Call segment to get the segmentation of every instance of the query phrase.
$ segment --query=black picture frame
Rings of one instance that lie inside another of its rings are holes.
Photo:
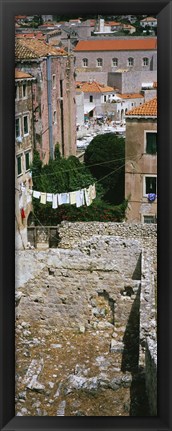
[[[172,272],[170,262],[172,251],[172,230],[171,226],[172,210],[172,144],[171,140],[172,104],[172,1],[158,0],[154,1],[144,0],[131,0],[109,1],[105,2],[101,0],[74,1],[64,0],[60,2],[56,0],[48,2],[44,0],[34,1],[15,1],[1,0],[0,26],[1,30],[1,77],[0,84],[1,106],[1,134],[0,157],[1,164],[0,175],[1,204],[0,235],[1,256],[0,265],[1,282],[0,297],[1,340],[0,353],[0,384],[1,392],[0,415],[0,427],[2,431],[27,430],[48,431],[52,429],[57,430],[84,430],[97,431],[102,429],[106,430],[159,430],[163,431],[172,430],[172,373],[171,369],[172,351],[172,320],[171,316],[172,304]],[[14,41],[15,37],[14,16],[20,14],[30,15],[35,14],[73,14],[77,12],[78,16],[86,14],[128,14],[157,14],[158,18],[158,417],[31,417],[15,417],[15,353],[14,328],[15,310],[14,305],[15,261],[14,196],[14,157],[15,153],[14,140]]]

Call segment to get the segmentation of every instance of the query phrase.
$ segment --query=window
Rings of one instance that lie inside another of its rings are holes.
[[[57,113],[56,109],[53,113],[53,123],[56,124],[57,122]]]
[[[98,58],[97,61],[97,66],[100,67],[103,65],[103,60],[100,58]]]
[[[157,152],[157,133],[155,132],[146,132],[146,153],[151,155],[155,155]]]
[[[20,124],[20,120],[21,119],[17,118],[15,120],[15,136],[16,138],[20,137],[21,133]]]
[[[19,100],[19,86],[17,85],[15,85],[15,99],[18,100]]]
[[[82,60],[83,66],[83,67],[87,67],[88,65],[88,60],[89,59],[85,58]]]
[[[142,64],[144,66],[148,66],[149,62],[149,59],[145,57],[144,59],[143,57]]]
[[[128,66],[130,66],[130,67],[134,65],[134,60],[131,56],[129,59],[128,57]]]
[[[117,67],[118,65],[118,59],[117,58],[113,58],[112,61],[112,66]]]
[[[56,87],[56,76],[54,75],[52,75],[52,86],[54,90]]]
[[[143,192],[144,196],[146,196],[151,193],[153,194],[157,194],[157,177],[155,176],[145,176],[144,179],[144,188]]]
[[[26,114],[23,118],[24,131],[24,135],[27,135],[29,133],[28,122],[28,117]]]
[[[21,155],[19,156],[17,156],[17,175],[21,175],[22,171],[22,159]]]
[[[26,171],[30,169],[30,152],[29,151],[25,153],[25,169]]]
[[[150,215],[147,215],[143,216],[144,223],[156,223],[156,216]]]
[[[93,100],[93,95],[90,95],[90,101],[92,104]]]
[[[22,89],[23,98],[26,98],[27,96],[27,88],[26,84],[23,84]]]

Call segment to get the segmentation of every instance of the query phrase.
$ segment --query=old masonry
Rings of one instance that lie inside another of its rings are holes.
[[[152,224],[102,223],[96,222],[82,223],[62,222],[58,228],[59,240],[58,247],[45,250],[34,249],[16,251],[16,415],[25,416],[157,416],[157,344],[156,321],[157,271],[157,226]]]

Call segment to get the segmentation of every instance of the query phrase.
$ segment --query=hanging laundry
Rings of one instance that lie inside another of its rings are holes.
[[[23,207],[23,197],[22,193],[19,197],[19,209],[22,209]]]
[[[39,200],[40,196],[40,192],[38,191],[33,191],[33,197],[38,198]]]
[[[84,205],[85,204],[84,193],[84,189],[83,189],[76,191],[76,207],[79,207]]]
[[[27,196],[27,204],[31,203],[32,199],[31,194],[28,193]]]
[[[22,208],[21,211],[21,216],[22,220],[26,217],[25,214],[24,208]]]
[[[26,188],[22,182],[21,187],[21,191],[24,192],[25,192]]]
[[[76,192],[74,191],[75,192],[70,192],[70,204],[76,204]]]
[[[46,204],[46,193],[45,192],[41,192],[40,201],[41,204]]]
[[[90,186],[91,194],[91,198],[94,200],[96,197],[96,189],[95,184],[91,185]]]
[[[52,202],[53,200],[53,194],[51,193],[47,193],[47,197],[46,198],[47,202]]]
[[[85,193],[85,197],[86,205],[89,206],[90,206],[92,202],[91,193],[91,189],[89,185],[89,188],[86,188],[84,189]]]
[[[53,209],[57,209],[58,205],[57,200],[57,194],[53,194],[52,207]]]
[[[61,193],[59,194],[58,195],[58,204],[60,205],[65,204],[69,204],[70,202],[70,200],[69,193]]]

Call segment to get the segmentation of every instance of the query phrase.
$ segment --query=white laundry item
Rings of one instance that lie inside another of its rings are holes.
[[[52,202],[53,200],[53,194],[51,193],[47,193],[47,197],[46,198],[47,202]]]
[[[77,191],[76,192],[76,207],[78,207],[83,206],[85,201],[84,198],[84,190],[82,189]]]
[[[69,193],[59,193],[58,196],[58,203],[59,205],[68,204],[70,203]]]
[[[90,186],[91,190],[91,198],[94,199],[96,198],[96,189],[95,184],[94,184]]]
[[[23,207],[23,198],[22,193],[19,197],[19,209],[22,209]]]
[[[76,191],[72,192],[70,192],[70,204],[76,204]]]
[[[90,206],[92,202],[91,193],[91,189],[89,185],[89,188],[85,188],[84,191],[85,189],[85,197],[86,205],[89,206]]]
[[[53,209],[57,209],[58,205],[57,200],[57,194],[53,194],[52,207]]]
[[[40,201],[41,204],[46,204],[46,193],[45,192],[41,192]]]
[[[31,203],[32,199],[31,194],[28,193],[27,196],[27,204]]]
[[[40,198],[40,192],[38,191],[33,191],[33,197],[38,198]]]

